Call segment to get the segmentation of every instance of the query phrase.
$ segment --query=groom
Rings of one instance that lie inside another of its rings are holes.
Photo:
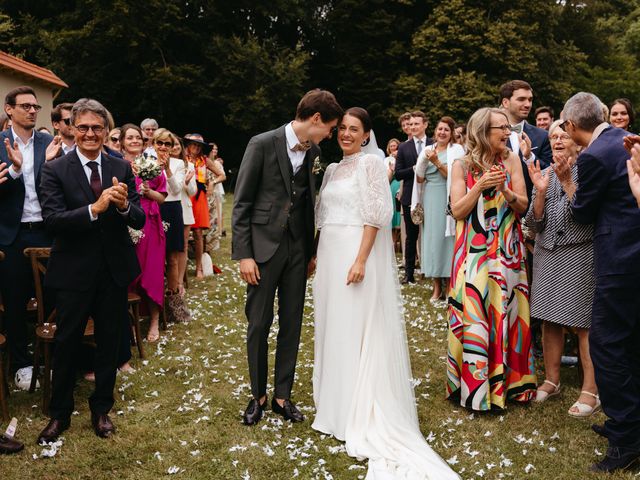
[[[277,289],[279,327],[277,341],[275,365],[275,388],[271,406],[273,411],[294,422],[304,421],[304,417],[290,400],[300,335],[307,276],[315,268],[314,247],[314,223],[315,181],[313,173],[314,162],[320,155],[319,142],[329,137],[344,113],[333,94],[327,91],[317,89],[306,93],[298,104],[295,120],[274,130],[253,137],[247,146],[238,174],[234,197],[232,220],[232,259],[239,260],[241,277],[248,283],[245,312],[248,320],[247,341],[248,363],[253,397],[249,403],[243,416],[245,425],[254,425],[260,420],[267,405],[268,336],[274,315],[274,297]]]

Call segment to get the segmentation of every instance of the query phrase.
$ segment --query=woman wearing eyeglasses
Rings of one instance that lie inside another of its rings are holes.
[[[541,171],[539,164],[528,166],[529,174],[534,186],[530,208],[525,219],[526,225],[536,233],[531,290],[531,317],[542,319],[545,379],[536,392],[536,402],[542,402],[560,393],[560,366],[564,343],[564,330],[569,329],[577,331],[583,376],[581,392],[578,399],[568,411],[569,415],[576,417],[587,417],[598,411],[600,406],[593,365],[589,353],[589,332],[595,287],[593,241],[593,225],[577,224],[569,212],[570,199],[563,189],[561,169],[577,182],[577,166],[578,146],[561,127],[562,120],[557,120],[550,126],[549,134],[554,160],[554,166]]]
[[[140,194],[140,203],[146,215],[146,220],[143,230],[144,235],[135,246],[142,273],[130,286],[130,290],[140,294],[146,300],[150,315],[150,323],[146,341],[153,342],[159,340],[159,318],[160,310],[164,304],[164,278],[166,239],[159,206],[164,203],[167,196],[167,181],[164,171],[154,179],[145,181],[136,176],[136,185]],[[142,153],[143,147],[143,137],[142,132],[138,126],[131,124],[122,125],[120,139],[123,150],[124,158],[133,163],[136,157]],[[169,159],[170,147],[163,146],[160,151],[156,150],[158,157],[158,162],[162,167]]]
[[[535,397],[536,383],[531,343],[526,255],[520,221],[528,206],[525,184],[520,159],[506,147],[511,131],[508,119],[502,110],[482,107],[471,116],[467,129],[467,153],[452,164],[450,201],[452,216],[457,219],[449,299],[449,338],[447,366],[447,397],[459,399],[461,406],[480,411],[490,410],[494,406],[505,408],[507,400],[527,402]]]
[[[167,270],[166,275],[167,279],[166,306],[170,321],[179,322],[185,322],[190,320],[190,313],[180,294],[180,287],[181,281],[179,263],[185,244],[183,231],[184,227],[181,198],[186,172],[186,165],[182,159],[171,156],[175,142],[174,137],[170,131],[163,128],[155,130],[152,139],[152,146],[158,156],[158,163],[163,167],[167,182],[167,188],[168,194],[165,200],[160,206],[162,219],[168,227],[165,233],[166,239]]]

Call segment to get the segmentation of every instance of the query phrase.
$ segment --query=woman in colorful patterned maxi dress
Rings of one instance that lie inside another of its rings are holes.
[[[489,410],[494,406],[504,408],[507,400],[526,402],[535,397],[536,385],[529,324],[528,288],[525,259],[526,255],[519,218],[525,213],[528,204],[521,163],[518,157],[507,149],[506,144],[511,132],[507,116],[498,109],[483,108],[474,113],[468,124],[467,155],[453,164],[450,202],[453,216],[457,221],[449,300],[449,323],[447,373],[447,397],[460,398],[461,405],[479,411]]]

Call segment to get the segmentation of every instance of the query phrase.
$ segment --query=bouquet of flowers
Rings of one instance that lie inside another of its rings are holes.
[[[144,181],[149,181],[159,176],[162,172],[162,167],[159,166],[157,162],[157,157],[145,152],[134,159],[135,174]]]
[[[141,230],[137,230],[130,227],[128,227],[128,232],[133,244],[137,245],[144,236],[144,232]]]

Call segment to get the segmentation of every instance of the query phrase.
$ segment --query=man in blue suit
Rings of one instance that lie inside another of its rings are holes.
[[[539,159],[542,168],[548,167],[552,161],[552,153],[547,131],[529,124],[526,120],[530,113],[533,99],[533,91],[531,86],[523,80],[512,80],[500,86],[500,105],[505,112],[513,129],[508,144],[509,148],[519,155],[522,163],[528,198],[530,199],[533,186],[528,174],[527,164]]]
[[[23,249],[30,247],[50,247],[52,241],[44,229],[39,196],[40,172],[45,161],[47,147],[52,141],[52,135],[35,131],[37,115],[41,107],[32,88],[23,85],[12,90],[6,95],[4,109],[12,121],[12,127],[0,134],[0,162],[8,172],[0,186],[0,250],[5,252],[6,258],[0,265],[0,289],[5,309],[4,320],[8,341],[12,367],[16,372],[16,386],[25,389],[30,385],[32,371],[32,360],[27,350],[26,305],[33,292],[32,271],[28,260],[23,256]]]
[[[609,439],[609,448],[605,458],[591,467],[591,471],[604,472],[628,469],[640,458],[640,303],[637,288],[640,277],[640,210],[630,188],[627,176],[627,161],[630,153],[624,148],[623,139],[629,133],[604,122],[600,100],[593,94],[580,92],[569,99],[564,106],[562,126],[575,142],[585,149],[577,159],[578,173],[578,185],[573,183],[566,167],[560,164],[556,170],[571,201],[571,212],[576,221],[585,224],[593,223],[596,285],[590,333],[590,351],[595,369],[596,379],[603,408],[609,418],[604,425],[593,425],[593,430]]]
[[[403,219],[405,225],[406,237],[404,253],[405,259],[405,275],[402,280],[402,284],[415,283],[414,273],[416,260],[417,244],[419,233],[419,226],[414,224],[411,219],[411,203],[414,175],[414,169],[419,155],[425,147],[433,143],[426,135],[428,122],[425,114],[421,111],[413,111],[409,120],[411,132],[411,137],[400,145],[398,149],[394,174],[395,179],[403,182],[401,199]]]

